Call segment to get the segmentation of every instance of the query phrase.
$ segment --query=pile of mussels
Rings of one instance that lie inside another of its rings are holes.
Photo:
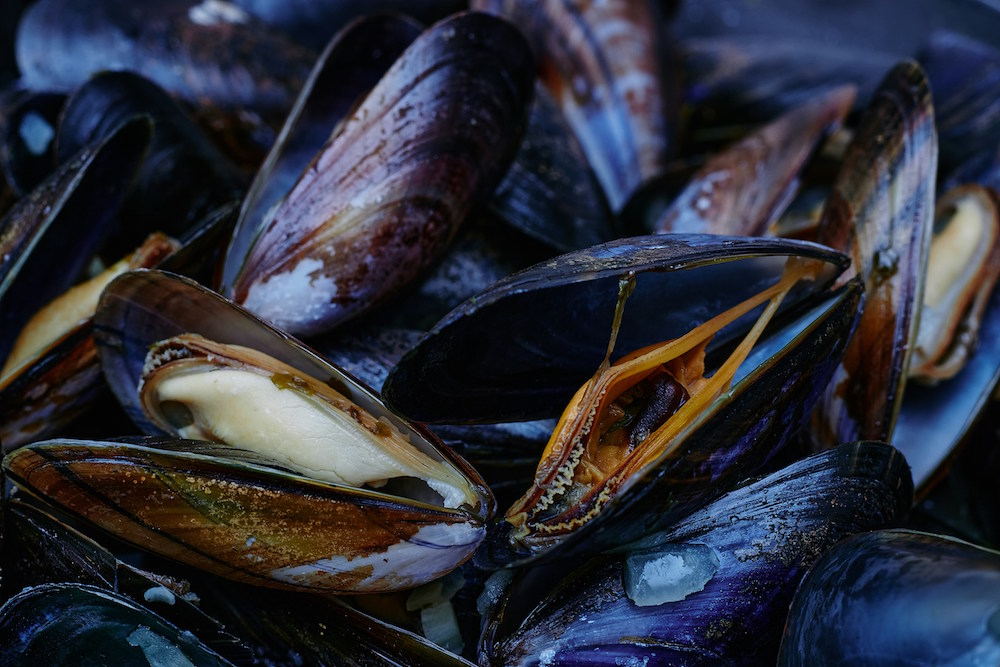
[[[995,419],[987,417],[1000,368],[1000,49],[973,37],[996,35],[1000,14],[980,2],[912,2],[903,18],[891,2],[864,3],[872,23],[841,3],[619,0],[226,1],[17,0],[4,4],[0,40],[0,432],[5,480],[0,575],[0,664],[393,665],[1000,664],[1000,536]]]

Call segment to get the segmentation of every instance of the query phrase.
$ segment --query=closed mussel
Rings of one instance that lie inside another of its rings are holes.
[[[118,278],[106,289],[95,319],[95,332],[109,384],[129,414],[146,432],[196,438],[235,446],[231,453],[215,444],[192,448],[179,444],[129,444],[56,440],[23,448],[6,460],[13,480],[132,543],[229,577],[277,586],[319,588],[341,592],[365,592],[410,587],[444,574],[469,558],[483,536],[494,501],[477,473],[425,431],[390,414],[368,390],[291,339],[224,299],[188,280],[158,272],[134,272]]]
[[[1000,553],[949,537],[894,529],[859,535],[844,541],[819,559],[805,576],[793,600],[783,636],[778,665],[912,665],[993,665],[1000,661],[1000,615]]]
[[[69,584],[47,584],[28,589],[8,600],[0,610],[0,659],[6,665],[37,665],[100,664],[133,665],[167,664],[218,667],[232,664],[187,633],[163,620],[155,614],[114,593],[90,586]]]
[[[632,664],[655,665],[761,665],[775,662],[783,621],[796,587],[810,565],[837,542],[852,533],[894,525],[910,508],[913,490],[905,462],[896,450],[881,443],[865,442],[848,444],[794,463],[777,472],[745,484],[715,500],[666,531],[577,568],[548,590],[540,583],[556,573],[543,569],[516,574],[489,612],[481,645],[483,664],[508,665]]]
[[[762,464],[786,443],[831,375],[854,324],[861,289],[856,283],[814,307],[785,338],[758,345],[762,332],[780,308],[818,297],[841,266],[839,257],[814,244],[790,241],[678,235],[627,239],[565,255],[509,277],[448,314],[391,372],[382,390],[388,405],[411,418],[437,422],[496,421],[545,417],[565,408],[544,452],[532,486],[497,525],[479,555],[482,563],[498,566],[573,549],[593,551],[671,522]],[[537,323],[530,331],[519,325],[524,320]]]
[[[904,61],[887,74],[860,122],[826,205],[817,240],[852,255],[852,270],[865,280],[866,306],[835,382],[830,385],[814,419],[813,436],[823,447],[861,438],[890,441],[903,398],[904,388],[920,315],[933,222],[934,183],[937,161],[937,144],[931,95],[926,76],[916,63]]]
[[[531,94],[532,66],[530,50],[516,29],[501,19],[480,13],[463,13],[434,25],[411,43],[369,92],[361,86],[385,57],[412,40],[412,25],[397,18],[357,21],[336,37],[319,63],[283,135],[265,165],[243,212],[248,214],[228,251],[222,291],[259,316],[295,334],[317,334],[376,305],[423,272],[441,254],[466,216],[494,190],[513,158],[522,135]],[[344,107],[333,113],[331,98],[341,98],[340,78],[322,70],[357,61],[363,72],[346,89],[364,97],[341,123]],[[288,185],[288,163],[279,153],[287,148],[302,152],[300,123],[323,123],[309,132],[327,137],[305,164],[291,160],[300,170]],[[373,59],[364,39],[382,44],[378,29],[392,37]],[[332,110],[324,117],[310,108],[314,103]],[[368,56],[351,58],[361,44]],[[262,206],[258,196],[275,203]]]

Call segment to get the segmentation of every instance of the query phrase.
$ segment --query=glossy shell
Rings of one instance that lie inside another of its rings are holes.
[[[997,601],[1000,597],[1000,554],[956,539],[908,531],[879,531],[847,539],[814,564],[794,597],[783,637],[778,665],[837,665],[845,663],[871,665],[995,665],[1000,658]]]
[[[846,354],[843,367],[829,389],[813,424],[813,435],[823,447],[861,438],[889,441],[899,411],[919,319],[933,222],[933,186],[937,160],[937,146],[930,92],[925,75],[915,62],[901,63],[888,74],[862,118],[826,206],[818,241],[852,254],[853,268],[865,281],[866,303],[859,327]]]
[[[512,161],[523,130],[532,88],[530,50],[514,27],[487,14],[465,13],[436,24],[414,41],[314,158],[285,198],[260,221],[260,231],[245,258],[231,255],[229,261],[243,262],[229,292],[235,301],[282,328],[298,334],[317,334],[370,309],[413,280],[439,257],[468,213],[490,194]]]
[[[6,357],[14,340],[30,315],[73,283],[108,232],[108,227],[148,145],[151,129],[149,120],[132,118],[106,138],[82,150],[23,199],[0,222],[0,338],[0,356]]]
[[[89,586],[65,584],[49,584],[25,590],[12,598],[0,610],[0,659],[6,665],[16,666],[101,663],[111,660],[117,665],[146,666],[157,660],[170,660],[177,664],[187,664],[202,667],[230,665],[227,661],[180,629],[171,625],[151,612],[116,594]]]
[[[726,237],[671,235],[623,239],[563,255],[505,278],[464,303],[443,318],[391,372],[382,391],[387,404],[401,414],[421,421],[451,423],[507,421],[556,416],[601,363],[608,345],[620,280],[634,274],[637,286],[627,302],[614,357],[655,342],[679,337],[695,325],[752,295],[775,280],[789,255],[817,258],[829,264],[829,270],[815,283],[793,291],[790,303],[827,282],[844,267],[843,258],[819,246],[802,242]],[[732,339],[736,332],[726,330],[716,339],[715,346]],[[745,329],[750,316],[733,325],[733,329]]]
[[[519,27],[531,43],[538,65],[539,78],[559,105],[575,133],[604,192],[613,214],[620,214],[637,191],[662,173],[670,152],[672,138],[670,94],[661,63],[660,28],[655,4],[647,0],[578,3],[564,0],[543,3],[518,0],[476,0],[471,7],[500,15]]]

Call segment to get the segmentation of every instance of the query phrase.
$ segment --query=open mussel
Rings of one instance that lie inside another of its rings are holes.
[[[116,279],[105,291],[94,322],[107,380],[128,413],[146,432],[208,439],[221,445],[164,442],[140,444],[58,440],[28,445],[6,459],[12,480],[126,540],[153,551],[229,577],[274,586],[360,592],[410,587],[444,574],[469,558],[485,534],[483,523],[493,511],[493,498],[476,472],[424,430],[390,414],[368,390],[291,339],[194,282],[158,272],[133,272]],[[313,447],[325,442],[327,456],[321,462]],[[373,463],[378,471],[364,471],[362,463]]]
[[[329,138],[275,204],[263,210],[252,201],[260,216],[245,223],[249,236],[238,234],[228,252],[223,291],[255,313],[292,333],[317,334],[381,302],[437,259],[469,212],[492,192],[512,160],[522,133],[531,93],[532,69],[530,50],[514,26],[484,13],[466,13],[444,20],[423,33],[402,54],[335,132],[336,117],[326,117],[323,131]],[[345,50],[357,49],[358,29],[365,35],[380,25],[401,40],[406,34],[395,21],[353,24],[334,40],[318,68],[343,61]],[[317,71],[312,79],[324,89],[306,88],[302,104],[329,105],[327,87],[340,83]],[[297,128],[287,126],[282,136],[290,139],[300,134]],[[305,123],[322,122],[315,114],[301,113]],[[259,181],[254,191],[274,186]],[[280,160],[273,153],[265,168]],[[301,118],[293,114],[290,125]],[[366,74],[372,65],[365,59]],[[276,171],[271,177],[286,178]]]
[[[488,613],[481,642],[481,665],[622,665],[761,665],[775,662],[783,621],[796,587],[810,565],[837,542],[853,533],[895,525],[910,508],[913,489],[905,462],[896,450],[881,443],[864,442],[850,444],[795,462],[777,472],[745,484],[715,500],[666,531],[621,548],[608,557],[595,559],[565,575],[545,568],[515,574]],[[543,582],[554,576],[559,580],[554,586]]]
[[[928,272],[915,345],[909,368],[909,375],[933,383],[953,377],[962,369],[971,356],[989,298],[1000,275],[1000,200],[994,192],[981,186],[970,185],[949,191],[938,200],[928,262]]]
[[[108,226],[148,146],[152,126],[147,119],[133,118],[119,126],[116,131],[95,144],[88,145],[17,204],[0,223],[0,332],[0,357],[6,358],[18,334],[30,316],[42,305],[64,291],[74,283],[108,232]],[[53,271],[54,261],[58,266],[59,271]]]
[[[882,531],[850,537],[819,559],[805,576],[791,605],[777,665],[929,665],[995,665],[1000,659],[1000,554],[957,539],[909,531]]]
[[[591,552],[671,522],[723,488],[727,479],[745,476],[781,449],[833,372],[854,322],[861,291],[856,284],[817,307],[784,343],[758,346],[758,355],[738,371],[786,296],[790,305],[823,288],[840,260],[816,245],[788,241],[703,237],[663,236],[628,239],[572,253],[514,275],[456,309],[394,368],[382,390],[388,404],[412,418],[434,421],[483,421],[534,417],[560,400],[570,402],[546,446],[531,489],[509,510],[480,553],[481,563],[499,566],[573,549]],[[729,348],[713,377],[705,379],[705,351]],[[699,283],[698,301],[685,302],[685,289]],[[609,346],[630,352],[611,364]],[[518,324],[526,318],[540,324],[528,333]],[[622,308],[621,281],[632,294]],[[674,297],[670,309],[662,306],[665,293]],[[771,385],[785,388],[775,398]],[[407,389],[418,386],[433,388],[417,392]],[[584,377],[569,385],[581,370]]]

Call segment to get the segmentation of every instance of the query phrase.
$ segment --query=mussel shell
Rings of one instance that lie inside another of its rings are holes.
[[[0,165],[7,182],[17,196],[23,196],[45,179],[56,168],[55,145],[54,140],[59,117],[66,99],[64,95],[44,92],[36,93],[25,92],[17,95],[0,110]]]
[[[561,106],[585,152],[613,213],[620,214],[637,191],[662,173],[670,153],[672,137],[670,95],[661,66],[661,27],[655,3],[650,0],[620,0],[580,3],[567,0],[536,2],[517,0],[476,0],[470,6],[502,16],[519,27],[530,40],[537,60],[540,79]]]
[[[148,145],[152,127],[146,118],[132,118],[103,140],[84,149],[17,204],[0,222],[0,358],[5,358],[22,327],[33,312],[73,284],[108,231],[107,227],[132,179]]]
[[[999,247],[980,241],[975,261],[970,259],[965,268],[981,282],[964,285],[964,311],[954,313],[959,317],[952,345],[959,348],[968,347],[961,369],[953,376],[931,385],[913,381],[908,383],[897,421],[894,438],[910,465],[920,498],[945,474],[948,463],[957,453],[974,423],[981,417],[1000,378],[1000,292],[993,286],[997,276]],[[966,197],[980,201],[982,215],[988,216],[987,225],[1000,224],[1000,202],[991,191],[975,186],[966,186],[953,192],[949,191],[937,201],[940,209]],[[930,310],[925,303],[923,311],[925,318]],[[957,361],[963,361],[963,354],[956,354]]]
[[[655,225],[655,233],[709,233],[739,236],[759,236],[783,213],[797,189],[799,174],[819,143],[842,123],[855,99],[856,90],[852,85],[836,88],[794,108],[739,142],[707,160]]]
[[[0,663],[13,666],[88,664],[112,664],[148,667],[157,660],[200,666],[220,666],[232,664],[181,630],[149,611],[114,593],[90,586],[71,584],[47,584],[26,590],[7,601],[0,609]]]
[[[102,255],[111,263],[138,246],[148,234],[158,231],[181,240],[210,213],[226,203],[240,199],[244,188],[242,176],[233,164],[217,150],[183,109],[163,90],[151,81],[131,72],[103,72],[93,77],[70,96],[62,112],[57,141],[57,158],[62,163],[83,146],[105,136],[125,119],[133,115],[146,114],[153,120],[153,133],[148,153],[138,172],[132,189],[124,201],[113,245],[102,250]]]
[[[152,434],[160,433],[141,410],[137,388],[147,350],[152,343],[183,333],[197,333],[220,343],[241,345],[263,352],[335,388],[341,394],[373,415],[387,419],[414,445],[457,469],[475,490],[480,500],[477,507],[466,510],[443,510],[372,491],[328,484],[331,496],[349,513],[353,502],[383,504],[413,517],[407,520],[412,524],[420,517],[429,517],[427,524],[465,525],[471,545],[462,541],[456,550],[465,550],[463,559],[468,557],[483,533],[473,536],[492,513],[494,506],[492,495],[478,474],[463,460],[445,447],[423,427],[405,421],[389,413],[378,398],[353,378],[316,355],[286,334],[270,327],[222,297],[187,279],[156,271],[141,271],[122,275],[106,288],[95,316],[95,336],[100,350],[106,378],[126,411],[143,430]],[[367,520],[358,518],[359,533],[365,533]],[[297,486],[296,482],[286,484],[293,499]],[[225,461],[215,466],[223,470],[229,463]]]
[[[925,75],[914,61],[902,62],[889,72],[862,118],[826,206],[819,233],[819,241],[853,255],[853,270],[865,280],[866,304],[858,329],[845,357],[844,366],[817,411],[812,434],[822,447],[857,439],[890,440],[900,408],[921,309],[933,222],[934,179],[936,174],[937,146],[930,90]]]
[[[381,12],[403,12],[421,22],[429,24],[467,8],[465,0],[234,0],[233,4],[237,5],[256,17],[278,28],[294,37],[297,42],[321,50],[334,34],[359,17]]]
[[[149,435],[164,435],[142,411],[137,391],[147,350],[153,343],[184,333],[194,333],[220,343],[240,345],[263,352],[331,386],[348,399],[374,415],[383,416],[413,442],[435,440],[423,427],[405,421],[389,413],[371,390],[346,373],[326,361],[287,334],[271,327],[223,297],[186,278],[159,271],[137,271],[120,276],[105,289],[94,319],[95,333],[106,378],[116,396],[135,423]],[[468,473],[467,465],[462,462],[458,466]]]
[[[42,0],[33,4],[24,14],[17,32],[17,59],[24,85],[31,89],[70,91],[102,70],[133,70],[147,77],[171,93],[194,104],[207,103],[230,111],[247,110],[265,116],[281,116],[291,107],[295,94],[307,75],[315,54],[231,4],[181,0],[136,4],[127,0],[102,0],[84,4],[64,0]]]
[[[193,441],[143,441],[137,444],[62,439],[39,442],[18,449],[4,459],[5,470],[14,483],[127,542],[166,557],[231,579],[274,587],[348,593],[388,591],[415,586],[445,574],[467,560],[484,536],[482,505],[475,516],[463,510],[450,510],[370,490],[323,483],[276,467],[264,457],[227,447]]]
[[[619,225],[609,209],[605,196],[590,167],[587,157],[552,96],[542,85],[536,84],[535,95],[525,136],[514,162],[490,201],[490,208],[508,223],[563,253],[619,238]]]
[[[149,572],[122,561],[116,554],[66,523],[66,519],[52,514],[51,509],[23,497],[6,499],[4,511],[5,539],[3,554],[3,588],[8,598],[28,586],[69,582],[93,586],[110,591],[129,599],[135,604],[153,609],[165,620],[194,635],[205,644],[228,659],[241,662],[249,660],[249,652],[231,632],[227,632],[218,621],[210,617],[182,595],[183,585],[160,568],[158,561]],[[151,568],[147,562],[141,562],[142,567]],[[173,592],[163,584],[174,586]]]
[[[575,392],[594,373],[606,353],[621,279],[634,274],[637,286],[626,304],[616,347],[617,356],[655,342],[679,337],[701,322],[750,296],[776,280],[788,256],[812,257],[826,263],[829,270],[814,284],[794,289],[787,302],[795,302],[826,284],[846,266],[846,258],[814,244],[784,240],[686,235],[665,235],[622,239],[563,255],[512,275],[466,301],[442,319],[390,373],[381,394],[393,411],[424,422],[462,423],[523,420],[557,416]],[[721,333],[714,344],[722,344],[753,319],[749,315]]]
[[[1000,661],[1000,638],[998,634],[1000,587],[1000,553],[951,538],[908,531],[883,531],[855,536],[844,541],[817,561],[802,582],[791,606],[777,665],[953,665],[992,665]]]
[[[816,0],[773,0],[749,9],[741,0],[704,0],[697,4],[682,4],[674,22],[679,35],[734,37],[741,34],[760,36],[762,44],[775,43],[783,39],[793,39],[812,46],[812,51],[823,45],[833,51],[848,55],[858,54],[867,49],[875,49],[899,58],[911,56],[923,45],[932,32],[943,29],[958,31],[988,42],[995,42],[1000,30],[1000,16],[993,6],[973,0],[942,4],[936,0],[911,0],[904,14],[895,0],[871,0],[862,4],[834,5]]]
[[[881,443],[864,442],[845,445],[797,462],[724,495],[665,531],[608,558],[596,559],[565,576],[535,604],[540,595],[525,584],[531,580],[522,576],[509,585],[498,605],[488,614],[480,648],[488,664],[509,665],[531,664],[544,652],[550,665],[597,664],[687,665],[761,665],[773,662],[778,650],[782,624],[797,584],[814,561],[845,536],[894,524],[911,508],[912,486],[904,458],[894,449]],[[628,596],[624,578],[628,558],[636,554],[679,553],[677,548],[704,552],[704,557],[717,559],[715,570],[699,589],[692,585],[680,600],[640,607]]]
[[[763,37],[730,36],[688,37],[679,43],[685,77],[685,104],[690,110],[685,151],[703,151],[743,136],[755,124],[768,122],[841,86],[854,85],[859,90],[855,103],[860,109],[870,100],[884,74],[896,61],[896,57],[884,52],[858,48],[848,49],[825,47],[813,40],[792,39],[789,35]]]
[[[375,85],[399,56],[420,33],[420,24],[399,15],[377,15],[351,22],[331,40],[315,64],[265,161],[260,168],[242,204],[236,228],[228,247],[222,273],[221,292],[228,293],[259,232],[265,216],[286,197],[302,174],[352,109]]]
[[[977,337],[978,345],[968,362],[956,376],[932,387],[910,382],[907,388],[894,433],[894,439],[905,453],[912,468],[914,481],[918,488],[918,495],[923,497],[947,470],[948,464],[976,422],[990,406],[991,395],[1000,380],[1000,291],[994,290],[987,303]]]
[[[414,632],[389,624],[336,598],[313,596],[305,606],[300,593],[270,590],[215,579],[199,583],[199,591],[206,591],[201,604],[209,614],[219,619],[251,644],[258,662],[270,665],[298,664],[361,667],[473,667],[470,662],[434,644]]]
[[[261,222],[262,228],[230,290],[233,299],[293,333],[318,334],[381,303],[428,268],[441,254],[466,216],[489,196],[513,159],[525,125],[532,86],[531,50],[515,27],[493,16],[471,12],[454,16],[426,30],[395,62],[344,125],[319,152],[286,198]]]
[[[933,33],[918,58],[926,72],[933,92],[937,130],[939,137],[941,174],[946,176],[972,156],[984,151],[991,152],[1000,144],[1000,50],[961,34],[945,31]]]

